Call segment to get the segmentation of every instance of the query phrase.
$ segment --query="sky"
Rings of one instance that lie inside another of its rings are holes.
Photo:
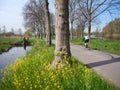
[[[20,28],[23,29],[23,22],[22,9],[25,4],[27,1],[28,0],[0,0],[0,24],[1,30],[4,25],[5,25],[5,26],[8,32],[9,31],[10,31],[11,28],[14,28],[16,30]]]
[[[2,29],[3,26],[6,26],[7,31],[11,31],[11,27],[12,29],[13,27],[16,32],[20,27],[24,33],[25,30],[23,24],[24,22],[22,12],[23,6],[24,8],[25,2],[26,4],[28,0],[0,0],[0,28]],[[103,27],[110,21],[114,19],[116,17],[118,17],[118,15],[113,15],[112,18],[109,14],[108,16],[108,13],[104,13],[106,14],[102,14],[98,19],[100,23],[96,26],[93,26],[93,28],[96,28],[97,26],[102,28]],[[51,12],[54,12],[54,0],[49,0],[49,4],[50,2],[49,7]]]

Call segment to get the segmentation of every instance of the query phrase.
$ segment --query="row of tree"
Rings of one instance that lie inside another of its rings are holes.
[[[73,27],[77,28],[77,32],[81,32],[81,36],[83,36],[83,34],[86,27],[88,31],[88,36],[92,35],[91,34],[91,31],[92,23],[98,23],[97,21],[97,17],[101,15],[102,13],[107,12],[111,14],[117,12],[115,10],[118,10],[117,13],[119,11],[120,7],[120,1],[118,0],[69,0],[69,10],[70,14],[69,16],[70,20],[71,32],[71,38],[73,35],[72,36],[73,32],[73,29],[74,31]]]
[[[46,24],[45,22],[47,22],[46,20],[52,21],[49,23],[48,24],[50,24],[50,27],[47,28],[50,28],[51,29],[51,33],[54,34],[54,22],[53,24],[54,18],[53,20],[54,15],[51,13],[49,13],[48,8],[47,10],[46,8],[45,10],[45,6],[46,6],[47,9],[48,4],[46,1],[47,0],[29,0],[29,2],[27,2],[23,9],[24,24],[25,28],[29,29],[35,36],[41,39],[42,39],[43,36],[46,36],[47,32],[46,31],[47,27],[45,26]],[[48,13],[48,15],[51,15],[49,16],[45,16],[47,15],[44,13]],[[46,17],[50,17],[51,18],[46,18]]]
[[[22,35],[23,33],[21,28],[20,28],[16,30],[14,28],[10,28],[12,29],[8,32],[6,26],[2,26],[4,27],[0,28],[0,35],[6,36],[17,35]]]
[[[91,31],[91,24],[95,19],[98,16],[107,10],[111,12],[111,8],[120,4],[120,1],[116,0],[55,0],[55,38],[55,59],[53,62],[53,66],[57,63],[55,62],[59,62],[62,60],[63,56],[63,55],[70,56],[71,56],[69,39],[70,35],[71,34],[71,38],[72,37],[73,31],[77,27],[79,27],[82,32],[82,36],[86,25],[88,28],[88,34],[90,37]],[[50,13],[48,8],[49,2],[48,4],[48,0],[30,0],[25,6],[23,10],[23,14],[25,22],[25,27],[29,28],[29,29],[41,39],[44,34],[46,37],[46,43],[47,45],[51,45],[51,27],[54,27],[53,18],[50,18]],[[71,29],[71,33],[70,32],[69,29],[69,21],[70,23]]]
[[[120,5],[120,1],[116,0],[69,0],[69,14],[70,30],[71,38],[76,32],[76,36],[83,36],[85,28],[89,29],[88,30],[88,36],[92,35],[91,34],[91,27],[92,23],[98,23],[97,21],[97,17],[103,13],[105,12],[114,13],[115,10],[120,8],[119,3]],[[41,38],[46,35],[46,27],[45,20],[47,20],[45,14],[46,9],[44,8],[45,6],[45,0],[31,0],[24,6],[23,13],[23,14],[25,22],[25,27],[28,27],[33,33],[34,31],[34,35],[38,36],[38,38]],[[51,33],[54,34],[55,24],[55,18],[54,14],[50,13],[50,23]]]
[[[51,32],[52,30],[50,29],[54,28],[54,22],[53,24],[54,19],[52,17],[54,16],[49,12],[48,5],[49,5],[48,0],[31,0],[24,6],[23,13],[23,14],[25,22],[25,27],[29,28],[29,30],[35,34],[37,34],[38,38],[41,38],[41,40],[44,34],[46,38],[46,45],[51,45],[51,36],[52,32]],[[63,51],[64,49],[64,55],[66,52],[68,57],[69,56],[71,55],[70,51],[69,38],[69,8],[68,3],[69,5],[69,0],[55,0],[55,4],[56,12],[55,14],[56,18],[56,25],[55,29],[56,27],[55,34],[56,32],[55,49],[55,60],[54,60],[52,65],[54,66],[56,63],[57,62],[61,60],[62,56],[63,53],[59,55],[57,54]]]

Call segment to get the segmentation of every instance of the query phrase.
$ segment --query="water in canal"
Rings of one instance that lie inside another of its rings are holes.
[[[31,46],[27,46],[25,51],[23,47],[15,47],[11,48],[8,52],[3,52],[5,53],[0,54],[0,70],[3,71],[4,71],[5,66],[10,64],[14,63],[17,58],[23,58],[31,48]],[[0,76],[0,80],[2,76],[2,75],[1,73]]]

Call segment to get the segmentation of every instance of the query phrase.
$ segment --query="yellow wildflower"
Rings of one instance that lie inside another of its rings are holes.
[[[30,87],[30,90],[32,90],[32,87]]]
[[[33,86],[36,88],[37,86],[38,85]]]
[[[40,76],[37,76],[37,78],[40,78]]]

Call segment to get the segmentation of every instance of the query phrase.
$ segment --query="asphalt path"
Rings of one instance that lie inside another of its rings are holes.
[[[118,87],[120,88],[120,56],[118,55],[116,55],[100,51],[91,49],[89,48],[85,48],[82,46],[71,44],[70,46],[71,50],[71,54],[82,63],[89,67],[90,68],[98,74],[103,77],[107,80],[114,84]]]

